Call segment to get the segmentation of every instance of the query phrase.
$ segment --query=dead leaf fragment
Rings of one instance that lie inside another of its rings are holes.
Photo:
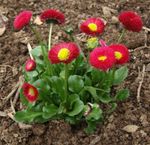
[[[40,18],[41,17],[37,16],[34,21],[34,24],[38,25],[42,25],[43,23]]]
[[[123,130],[129,133],[133,133],[136,132],[139,127],[136,125],[128,125],[124,127]]]
[[[0,36],[2,36],[6,30],[6,27],[4,26],[0,28]]]

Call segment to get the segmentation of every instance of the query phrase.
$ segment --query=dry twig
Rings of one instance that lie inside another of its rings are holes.
[[[3,98],[3,99],[5,102],[6,103],[12,96],[16,91],[18,89],[20,82],[18,81],[16,85],[13,89],[8,95],[7,97]]]
[[[137,92],[137,100],[139,104],[140,102],[140,97],[141,89],[144,79],[145,74],[145,70],[146,68],[144,64],[143,67],[142,72],[139,72],[142,74],[138,76],[142,77],[140,79],[142,80],[140,80]]]
[[[143,29],[150,32],[150,28],[148,28],[144,26]]]
[[[22,87],[22,85],[24,81],[22,76],[20,76],[19,81],[20,83],[14,98],[13,101],[13,103],[14,107],[19,97],[19,94]]]

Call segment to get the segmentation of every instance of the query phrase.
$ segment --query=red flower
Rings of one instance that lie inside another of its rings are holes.
[[[54,64],[61,63],[61,62],[66,63],[66,64],[71,62],[72,61],[76,58],[77,58],[79,54],[79,50],[78,46],[74,43],[73,42],[67,43],[63,42],[65,43],[61,43],[54,45],[56,46],[53,46],[49,52],[49,59],[53,65]]]
[[[125,48],[127,47],[121,44],[113,44],[108,47],[112,48],[114,51],[116,60],[116,64],[122,64],[126,63],[129,59],[129,53],[128,48]]]
[[[141,17],[136,13],[132,11],[125,11],[123,12],[119,15],[119,19],[122,24],[123,24],[126,29],[130,31],[137,32],[141,31],[143,24]]]
[[[64,14],[56,10],[52,9],[47,9],[49,10],[45,10],[45,11],[41,13],[40,17],[41,21],[46,21],[47,23],[51,23],[52,22],[57,24],[61,24],[65,22],[65,18]]]
[[[20,13],[19,12],[19,16],[18,14],[15,19],[13,24],[14,28],[14,29],[19,30],[21,30],[24,26],[28,25],[30,21],[32,16],[32,12],[30,11],[24,11]]]
[[[105,71],[110,68],[115,64],[115,58],[114,51],[112,49],[108,49],[110,48],[106,46],[104,47],[98,47],[93,50],[90,54],[90,64],[96,68],[100,69],[104,71]]]
[[[32,59],[28,59],[25,64],[25,70],[28,71],[33,71],[36,67],[36,62]]]
[[[99,18],[90,18],[88,19],[81,24],[80,29],[81,31],[89,35],[95,36],[96,35],[100,35],[104,30],[105,25],[103,21]]]
[[[28,83],[24,83],[22,89],[23,87],[23,93],[26,98],[29,102],[33,102],[37,100],[38,96],[38,91],[35,87]]]

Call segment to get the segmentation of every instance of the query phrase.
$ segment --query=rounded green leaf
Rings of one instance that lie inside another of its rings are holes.
[[[115,98],[120,101],[123,101],[129,97],[129,90],[127,89],[122,89],[124,90],[120,90],[116,95]]]
[[[47,105],[43,107],[43,118],[45,119],[49,119],[56,115],[58,111],[58,107],[53,104],[49,104],[51,105]]]
[[[72,106],[72,110],[66,113],[67,114],[70,116],[74,116],[79,114],[84,108],[84,105],[82,101],[78,99],[78,100],[75,101]]]
[[[68,86],[70,91],[72,92],[79,93],[82,89],[84,86],[84,82],[81,77],[82,76],[73,75],[71,76],[70,76],[68,80],[68,85],[70,86]]]
[[[120,68],[115,71],[113,83],[115,85],[117,85],[123,82],[126,77],[127,77],[128,73],[128,68],[125,66],[124,66]]]

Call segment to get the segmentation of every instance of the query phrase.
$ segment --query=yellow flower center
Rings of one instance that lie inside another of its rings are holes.
[[[34,90],[35,89],[31,88],[29,90],[29,95],[34,96],[35,94]]]
[[[98,59],[100,61],[105,61],[107,58],[107,56],[99,56]]]
[[[58,57],[60,61],[64,61],[68,59],[70,54],[70,52],[67,48],[63,48],[59,50],[61,51],[58,52]]]
[[[93,23],[89,23],[91,24],[88,24],[89,29],[94,32],[97,31],[97,25]]]
[[[118,60],[122,58],[122,54],[120,52],[116,51],[115,54],[115,58]]]

